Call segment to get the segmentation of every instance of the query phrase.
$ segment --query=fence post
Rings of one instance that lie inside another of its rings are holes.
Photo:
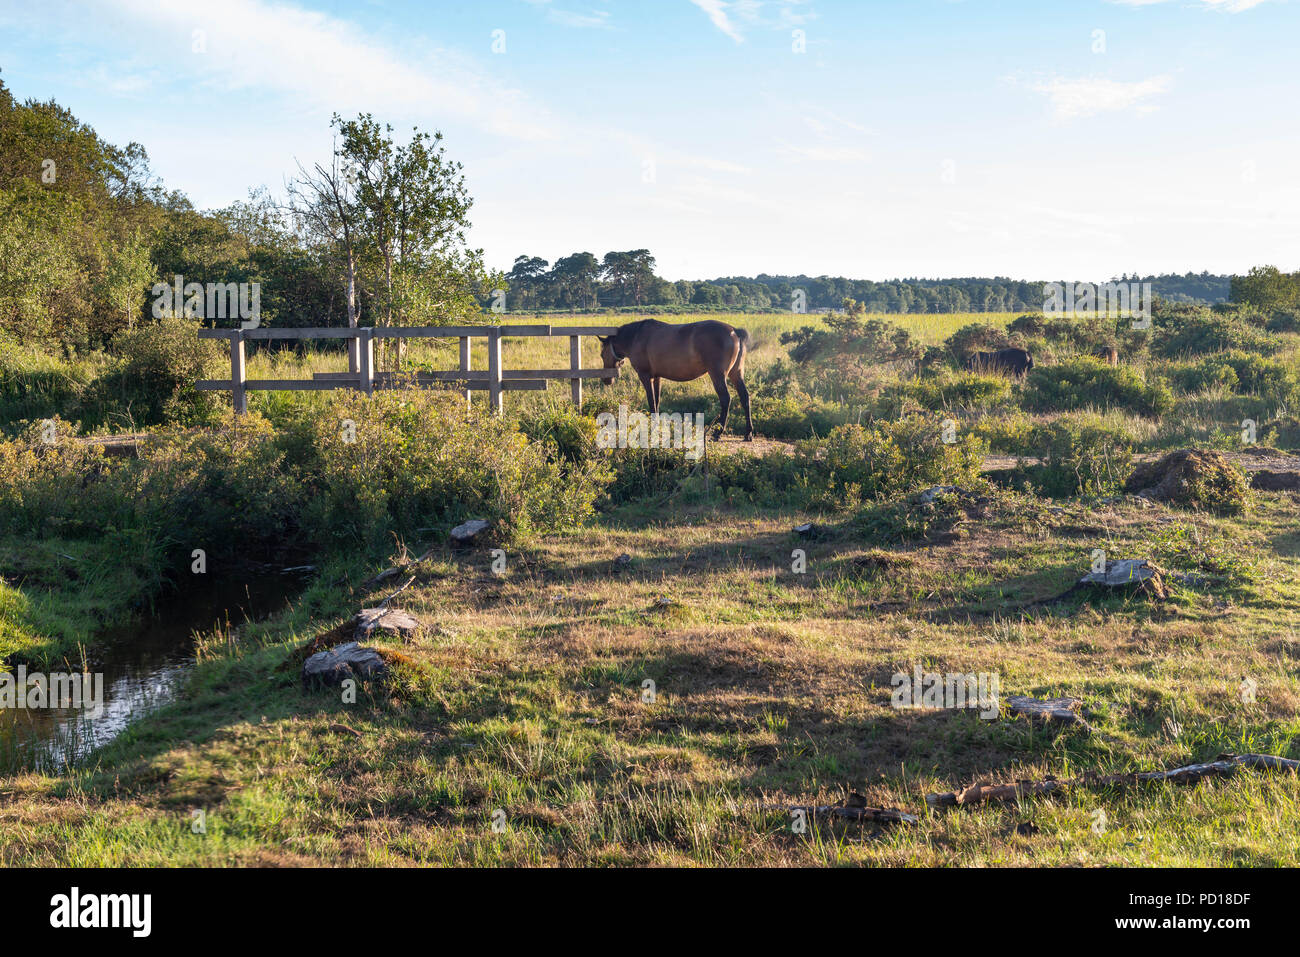
[[[235,413],[242,414],[247,413],[247,397],[245,388],[246,376],[246,363],[245,346],[242,329],[234,329],[230,339],[231,381],[232,404]]]
[[[359,361],[359,374],[358,389],[368,395],[373,392],[374,384],[374,356],[372,330],[368,327],[359,327],[357,331],[357,349]]]
[[[573,334],[570,338],[570,367],[575,373],[582,369],[581,356],[581,336]],[[571,396],[575,408],[581,408],[582,400],[582,378],[576,375],[571,380]]]
[[[463,336],[459,340],[459,371],[463,373],[469,372],[471,368],[471,338]],[[466,387],[463,392],[464,397],[468,406],[472,406],[472,392],[468,386],[468,382],[466,382]]]
[[[501,335],[499,326],[491,326],[488,331],[488,366],[489,396],[491,409],[498,415],[503,415],[501,353]]]

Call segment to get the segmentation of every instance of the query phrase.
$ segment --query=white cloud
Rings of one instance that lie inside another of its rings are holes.
[[[1246,11],[1271,0],[1186,0],[1186,2],[1195,3],[1201,7],[1235,13]],[[1107,0],[1111,3],[1132,6],[1145,6],[1171,2],[1171,0]]]
[[[801,26],[816,17],[811,11],[797,12],[807,7],[809,0],[689,0],[707,15],[714,26],[737,43],[742,43],[744,38],[738,21],[747,27],[788,29],[795,26]],[[775,8],[775,16],[770,16],[765,13],[765,8]]]
[[[731,21],[727,12],[729,4],[721,0],[692,0],[690,1],[705,13],[716,28],[739,44],[743,42],[743,37]]]
[[[225,89],[276,92],[345,114],[356,110],[372,110],[380,103],[386,116],[453,114],[464,118],[490,133],[514,139],[540,140],[554,137],[546,116],[519,91],[507,88],[475,65],[473,60],[438,47],[395,50],[351,22],[284,3],[272,5],[258,0],[227,0],[218,6],[192,0],[114,0],[113,6],[151,36],[184,38],[186,50],[196,31],[201,31],[205,53],[194,53],[180,63],[206,83]]]
[[[547,19],[560,25],[577,28],[612,29],[609,20],[610,15],[609,11],[594,10],[587,14],[553,8],[547,8]]]
[[[1156,108],[1148,100],[1168,91],[1171,81],[1169,75],[1160,75],[1137,81],[1125,82],[1096,77],[1073,79],[1056,77],[1033,84],[1031,89],[1048,97],[1058,118],[1063,119],[1091,116],[1099,113],[1134,109],[1140,112],[1148,112]]]

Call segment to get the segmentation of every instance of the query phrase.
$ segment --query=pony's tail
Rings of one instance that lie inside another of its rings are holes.
[[[751,344],[751,338],[746,329],[736,328],[735,332],[741,347],[741,358],[743,359]]]

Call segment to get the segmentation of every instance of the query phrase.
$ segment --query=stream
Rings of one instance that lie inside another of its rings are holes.
[[[274,573],[258,576],[251,582],[228,582],[190,591],[158,604],[152,616],[98,633],[93,640],[92,673],[102,674],[102,712],[92,717],[85,709],[70,707],[0,707],[0,774],[25,769],[58,773],[114,739],[130,724],[170,701],[193,665],[195,633],[208,632],[228,622],[233,626],[264,619],[284,609],[301,589],[302,582],[294,576]]]

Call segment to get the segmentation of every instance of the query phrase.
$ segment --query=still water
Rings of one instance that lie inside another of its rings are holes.
[[[90,672],[102,675],[102,709],[95,717],[82,708],[23,707],[15,708],[0,707],[0,774],[23,768],[57,772],[113,739],[132,723],[173,698],[193,664],[195,635],[225,626],[260,620],[283,610],[301,587],[301,581],[289,575],[272,574],[260,577],[252,584],[224,584],[190,592],[157,607],[154,615],[129,625],[107,630],[94,638]],[[69,670],[63,665],[49,667],[51,671]],[[29,673],[42,670],[31,665]]]

